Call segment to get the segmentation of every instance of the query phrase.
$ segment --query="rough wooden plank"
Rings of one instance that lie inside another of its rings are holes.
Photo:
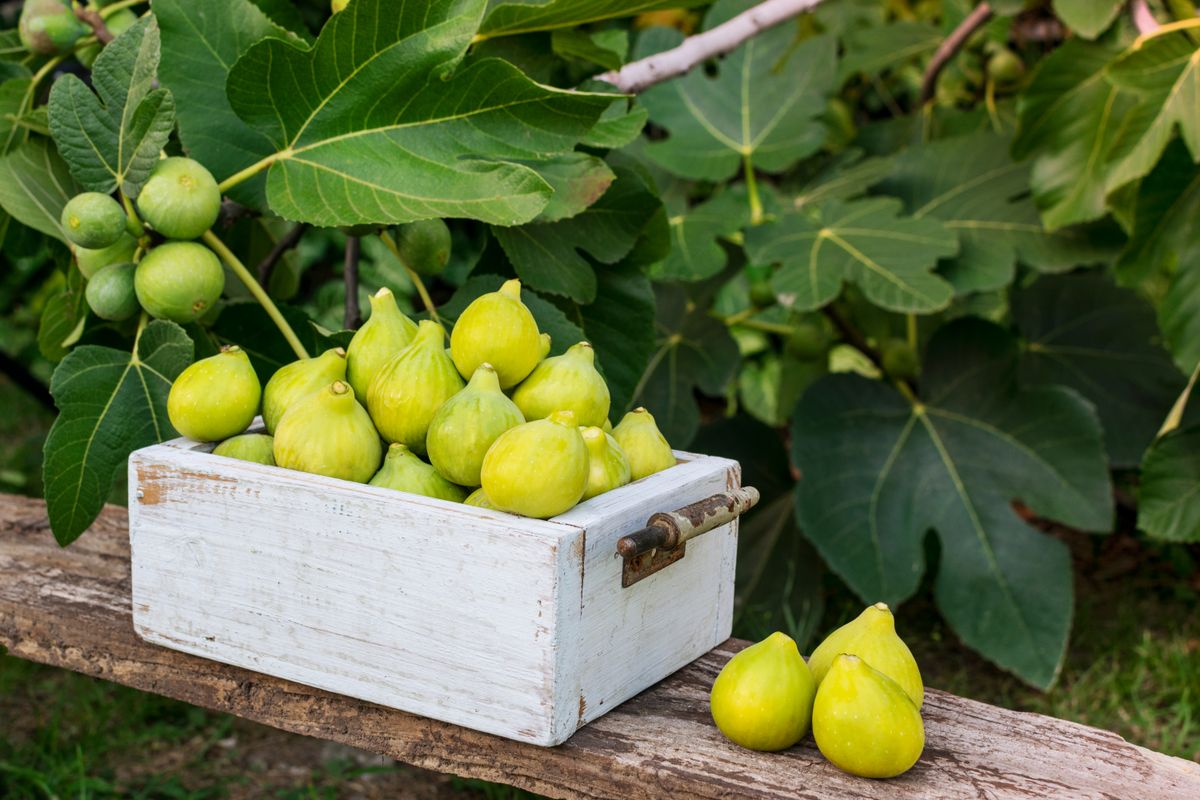
[[[902,778],[881,782],[851,778],[822,760],[810,740],[784,754],[757,754],[728,745],[707,720],[707,688],[724,661],[744,643],[731,641],[583,729],[563,746],[546,750],[403,713],[146,644],[131,629],[125,512],[107,508],[94,528],[68,550],[59,550],[50,536],[42,502],[0,495],[0,641],[15,655],[85,673],[310,736],[347,743],[426,768],[509,783],[551,796],[623,800],[673,798],[854,798],[939,800],[943,798],[1062,798],[1194,800],[1200,796],[1200,765],[1139,748],[1110,733],[1034,714],[1012,712],[930,690],[926,703],[927,749],[920,763]]]

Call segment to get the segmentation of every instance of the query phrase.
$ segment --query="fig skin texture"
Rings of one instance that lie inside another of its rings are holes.
[[[886,604],[879,603],[868,607],[856,618],[831,633],[810,655],[809,665],[818,684],[824,679],[836,657],[841,654],[851,654],[859,657],[872,667],[894,680],[906,693],[918,709],[922,706],[924,689],[918,665],[907,646],[896,633],[893,615]]]
[[[195,441],[208,442],[220,441],[245,431],[257,413],[262,392],[258,378],[246,353],[236,346],[225,346],[220,353],[193,363],[177,377],[169,392],[167,406],[170,422],[180,434]]]
[[[126,232],[119,238],[115,244],[105,248],[93,249],[78,247],[74,248],[75,259],[81,273],[85,278],[90,279],[103,267],[119,263],[132,262],[137,248],[137,240],[131,235]]]
[[[586,342],[580,342],[570,347],[563,355],[543,360],[513,393],[513,400],[528,420],[542,419],[559,410],[573,410],[581,426],[600,426],[608,416],[610,405],[610,393],[605,381],[594,366],[595,355],[592,346]]]
[[[334,348],[324,352],[318,357],[294,361],[277,370],[268,381],[264,390],[262,415],[267,432],[273,433],[285,413],[290,407],[310,394],[346,377],[347,365],[347,353],[341,348]]]
[[[488,498],[497,509],[529,517],[547,519],[567,511],[579,502],[587,486],[588,474],[587,449],[577,428],[574,412],[562,410],[545,419],[526,423],[513,428],[501,435],[486,453],[481,473],[482,486]]]
[[[84,192],[70,199],[64,206],[60,221],[65,235],[76,246],[92,249],[103,249],[116,244],[126,232],[126,214],[117,201],[108,195],[97,192]]]
[[[582,500],[586,500],[629,483],[631,479],[631,470],[628,460],[615,439],[599,427],[581,428],[581,433],[588,450],[589,476],[587,485]]]
[[[357,401],[349,384],[339,380],[305,396],[288,409],[279,423],[274,436],[274,455],[277,466],[360,483],[367,483],[378,470],[383,454],[383,447],[366,411]]]
[[[461,503],[466,499],[467,493],[463,488],[447,480],[433,467],[422,460],[403,444],[394,443],[389,446],[383,465],[370,481],[370,485]]]
[[[85,291],[85,296],[89,306],[99,318],[111,321],[121,321],[131,318],[140,310],[134,286],[135,266],[131,263],[122,263],[107,266],[101,269],[88,281]]]
[[[217,182],[209,171],[197,161],[183,157],[170,157],[157,163],[137,199],[138,209],[143,219],[156,231],[167,238],[184,240],[198,238],[210,229],[220,213],[221,197]]]
[[[489,363],[495,368],[502,389],[510,389],[529,375],[541,359],[543,343],[532,314],[520,299],[520,282],[514,279],[505,282],[499,290],[476,298],[464,311],[454,326],[451,337],[451,350],[454,363],[464,378],[470,377],[481,363]]]
[[[243,434],[229,438],[222,442],[213,450],[212,454],[270,466],[275,466],[273,451],[274,441],[271,435],[253,433],[255,434]]]
[[[526,421],[517,406],[501,391],[495,371],[490,364],[484,363],[479,366],[466,387],[448,400],[438,409],[431,421],[426,438],[426,448],[430,461],[440,474],[455,483],[464,486],[479,486],[481,469],[486,454],[493,443],[506,431]]]
[[[904,773],[918,761],[924,746],[924,730],[920,712],[897,683],[856,656],[841,654],[836,657],[818,688],[812,714],[812,727],[815,741],[822,754],[839,769],[854,775],[867,778],[890,778]]]
[[[614,427],[612,434],[624,452],[630,464],[634,481],[674,466],[677,462],[669,444],[658,429],[652,414],[642,406],[625,415],[619,424]]]
[[[415,338],[418,326],[398,309],[393,292],[385,286],[369,298],[371,313],[368,319],[356,332],[347,349],[346,376],[357,397],[365,399],[372,379],[389,360],[404,350]]]
[[[56,55],[70,50],[78,39],[90,33],[90,28],[76,18],[67,0],[25,0],[19,20],[19,38],[24,47],[32,53],[42,55]]]
[[[423,319],[418,326],[417,335],[407,348],[387,362],[371,382],[367,397],[367,405],[372,419],[385,440],[404,444],[422,456],[425,452],[426,437],[433,418],[442,405],[465,386],[444,348],[444,328],[432,321]]]
[[[151,316],[184,324],[194,321],[205,314],[219,299],[224,288],[225,275],[219,260],[212,251],[200,244],[192,242],[168,242],[153,249],[140,260],[135,273],[135,288],[139,303]]]
[[[466,497],[464,504],[487,509],[498,510],[491,502],[482,488],[477,488]]]
[[[801,740],[809,729],[816,684],[794,641],[784,633],[777,632],[762,641],[743,650],[730,659],[714,682],[710,697],[710,708],[715,724],[728,739],[745,748],[762,751],[777,751],[791,747]]]
[[[442,274],[451,256],[452,242],[451,232],[443,220],[434,218],[397,226],[395,237],[397,247],[406,265],[420,275],[429,277]]]

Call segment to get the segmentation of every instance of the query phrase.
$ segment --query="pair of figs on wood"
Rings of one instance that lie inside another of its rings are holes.
[[[924,729],[920,711],[925,691],[918,667],[905,642],[896,634],[893,615],[885,604],[878,602],[828,636],[805,663],[794,641],[781,631],[733,656],[718,676],[711,691],[711,710],[715,724],[732,742],[754,750],[777,751],[796,745],[811,728],[819,751],[838,768],[860,777],[887,778],[903,774],[917,762],[924,748]]]

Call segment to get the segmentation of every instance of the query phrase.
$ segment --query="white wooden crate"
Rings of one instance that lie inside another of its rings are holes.
[[[133,619],[139,636],[164,646],[429,717],[527,742],[550,746],[727,639],[731,631],[737,520],[687,542],[684,558],[624,589],[617,539],[645,525],[651,513],[671,510],[740,486],[740,467],[731,460],[679,452],[677,466],[592,499],[549,522],[212,455],[209,446],[181,439],[136,451],[129,460]]]

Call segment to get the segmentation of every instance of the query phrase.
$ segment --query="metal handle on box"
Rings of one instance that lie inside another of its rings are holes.
[[[649,518],[645,527],[620,539],[617,544],[617,554],[623,558],[622,587],[628,587],[684,557],[687,541],[730,522],[755,505],[761,496],[755,487],[743,487],[729,492],[716,494],[671,512],[657,512]]]

